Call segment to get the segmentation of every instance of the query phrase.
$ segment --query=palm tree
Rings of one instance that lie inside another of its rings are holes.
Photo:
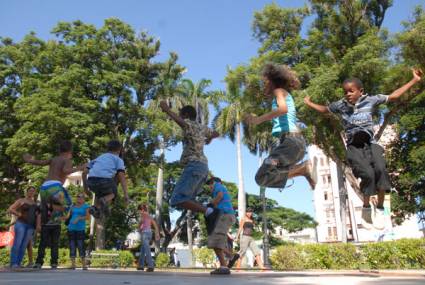
[[[238,213],[239,217],[243,217],[245,215],[246,207],[246,196],[243,179],[242,158],[241,150],[242,138],[242,126],[244,110],[243,105],[241,102],[242,95],[239,89],[235,90],[228,88],[228,90],[225,97],[229,105],[222,109],[217,115],[214,120],[215,129],[222,135],[227,135],[234,144],[236,138],[237,169],[238,167]]]

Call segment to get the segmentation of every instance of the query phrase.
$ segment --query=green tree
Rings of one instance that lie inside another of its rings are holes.
[[[260,73],[265,62],[272,62],[288,65],[298,73],[304,90],[293,92],[297,107],[299,119],[306,124],[307,128],[304,132],[309,141],[319,146],[337,163],[340,169],[345,169],[344,174],[358,193],[360,192],[357,180],[345,165],[345,149],[340,122],[333,116],[320,116],[304,106],[302,97],[310,96],[314,102],[326,105],[343,97],[341,82],[348,77],[357,77],[363,80],[366,92],[373,94],[393,91],[403,83],[410,74],[406,66],[418,65],[423,67],[423,36],[423,13],[419,8],[415,13],[414,20],[405,24],[405,31],[396,37],[391,37],[387,31],[381,27],[387,10],[392,6],[392,1],[367,0],[344,1],[310,0],[310,8],[290,9],[281,7],[275,3],[265,6],[263,10],[255,13],[253,25],[254,36],[261,44],[257,56],[251,59],[249,63],[239,66],[228,72],[226,79],[228,84],[242,88],[244,102],[259,106],[254,112],[261,113],[270,108],[269,102],[260,102],[257,95],[262,93]],[[414,98],[409,103],[410,118],[418,122],[414,128],[416,133],[409,138],[407,129],[398,127],[408,122],[412,128],[411,120],[402,121],[399,110],[407,111],[406,102],[396,105],[391,105],[381,110],[379,115],[387,114],[376,136],[381,135],[388,123],[394,124],[399,131],[397,140],[404,146],[410,145],[410,148],[402,148],[406,159],[397,162],[392,169],[394,174],[404,165],[406,183],[399,185],[400,178],[393,176],[394,185],[402,191],[407,191],[404,205],[400,208],[402,215],[408,212],[413,213],[418,209],[416,205],[407,207],[408,201],[422,200],[418,192],[408,190],[417,188],[423,175],[423,166],[420,165],[409,174],[411,167],[405,167],[411,164],[407,158],[420,160],[420,147],[414,142],[423,140],[417,134],[422,126],[421,100],[423,87],[418,86],[409,93]],[[313,17],[313,22],[303,37],[301,33],[301,28],[307,16]],[[394,57],[393,48],[401,51]],[[401,211],[404,206],[406,211]]]

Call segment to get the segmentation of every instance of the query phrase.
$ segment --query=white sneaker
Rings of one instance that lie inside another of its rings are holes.
[[[375,208],[375,214],[373,218],[373,226],[377,229],[379,230],[383,230],[385,227],[385,222],[384,209]]]
[[[363,207],[362,210],[362,225],[367,229],[371,229],[373,223],[372,218],[372,208],[370,207]]]

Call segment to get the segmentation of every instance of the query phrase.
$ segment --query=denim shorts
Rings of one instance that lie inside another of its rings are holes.
[[[175,186],[171,199],[170,204],[174,207],[181,203],[188,201],[193,201],[196,197],[202,190],[202,188],[205,183],[207,179],[208,173],[208,165],[205,163],[197,161],[190,161],[185,167],[181,176],[179,180]]]

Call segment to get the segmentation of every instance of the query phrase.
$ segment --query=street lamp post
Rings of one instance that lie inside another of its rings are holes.
[[[267,222],[267,218],[266,213],[267,209],[267,205],[265,193],[266,188],[264,187],[260,187],[260,198],[262,202],[262,208],[263,206],[262,213],[263,233],[263,250],[264,266],[266,267],[270,267],[269,256],[269,240]]]

